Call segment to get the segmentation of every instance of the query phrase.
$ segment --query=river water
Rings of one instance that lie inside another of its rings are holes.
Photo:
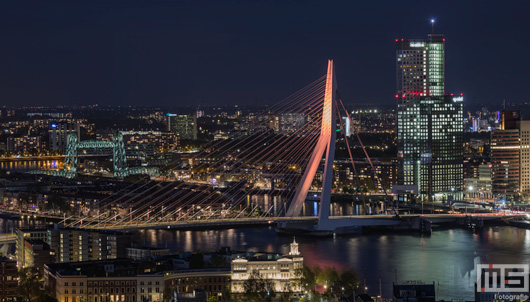
[[[0,160],[0,169],[5,170],[23,172],[32,170],[49,169],[62,169],[64,162],[63,160],[28,160],[22,159],[20,160],[15,160],[11,161],[5,160]]]
[[[369,294],[379,295],[379,280],[381,279],[383,297],[391,298],[392,282],[421,281],[427,283],[436,283],[437,299],[449,300],[454,299],[474,300],[474,286],[476,279],[475,265],[479,263],[500,263],[511,264],[530,263],[530,231],[506,226],[485,227],[482,231],[475,232],[465,229],[435,230],[430,237],[410,234],[380,234],[360,235],[330,238],[318,238],[298,237],[299,249],[303,256],[306,265],[331,266],[338,268],[353,268],[360,275],[362,286],[366,282]],[[214,251],[224,246],[229,246],[234,251],[259,251],[279,253],[287,253],[293,238],[289,236],[281,236],[276,234],[274,227],[257,227],[236,229],[199,231],[151,230],[139,231],[147,246],[169,247],[171,252],[184,251]]]
[[[473,300],[476,275],[475,267],[477,263],[500,264],[530,264],[530,231],[506,226],[492,226],[476,232],[466,229],[450,229],[436,230],[429,236],[410,234],[370,234],[321,238],[297,237],[296,241],[307,265],[330,266],[338,268],[352,268],[360,275],[362,286],[366,282],[369,294],[379,295],[379,280],[381,279],[383,297],[391,298],[392,282],[421,281],[427,283],[436,282],[437,298],[446,300],[457,299]],[[144,238],[144,245],[156,247],[168,247],[171,252],[186,251],[215,251],[227,245],[234,251],[259,251],[275,253],[287,253],[293,236],[277,235],[274,227],[261,227],[201,231],[153,230],[138,231],[139,238]],[[0,219],[0,233],[11,233],[17,227],[33,226],[39,222],[26,218],[17,220]]]

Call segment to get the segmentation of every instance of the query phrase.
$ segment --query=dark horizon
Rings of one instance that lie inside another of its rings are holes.
[[[327,59],[335,59],[340,94],[346,103],[373,103],[385,107],[394,105],[395,83],[395,38],[425,39],[431,31],[430,19],[436,19],[434,31],[446,36],[446,92],[464,93],[466,103],[478,103],[500,107],[503,100],[513,103],[522,103],[530,101],[525,87],[529,81],[530,62],[526,57],[530,47],[530,41],[525,39],[530,13],[530,2],[509,3],[499,7],[496,2],[418,1],[404,7],[397,2],[385,1],[377,3],[341,3],[292,1],[287,3],[273,2],[261,3],[238,1],[223,4],[213,1],[116,1],[111,3],[82,1],[74,3],[59,1],[50,4],[33,1],[6,2],[0,14],[1,36],[0,100],[3,106],[109,105],[118,106],[154,106],[169,107],[207,105],[232,105],[273,104],[325,74]]]

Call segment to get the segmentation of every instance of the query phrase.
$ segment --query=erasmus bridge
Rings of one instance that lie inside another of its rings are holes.
[[[256,116],[248,131],[240,131],[227,140],[215,141],[190,158],[185,168],[179,170],[185,181],[164,182],[150,181],[133,185],[129,189],[104,199],[85,217],[64,218],[65,226],[78,228],[127,230],[138,229],[162,229],[200,227],[221,227],[256,224],[277,224],[279,230],[313,232],[327,234],[350,228],[358,228],[364,226],[393,226],[397,228],[420,229],[425,225],[438,222],[479,221],[499,218],[498,214],[461,214],[397,215],[393,213],[385,215],[330,216],[330,204],[333,181],[336,133],[345,134],[342,116],[350,117],[339,96],[333,63],[330,59],[325,75]],[[321,191],[317,214],[303,215],[305,203],[310,190]],[[249,198],[250,194],[259,195],[281,196],[283,201],[266,203],[260,206]],[[274,129],[274,119],[285,114],[296,117],[286,129]],[[204,175],[230,179],[230,186],[221,189],[208,181],[204,181]],[[271,180],[271,187],[259,186],[248,187],[248,183],[256,179],[258,174]],[[344,139],[353,170],[357,174],[348,139]],[[274,188],[275,181],[282,183],[283,187]],[[364,148],[373,171],[373,166]],[[357,186],[362,185],[357,177]],[[203,181],[198,180],[202,174]]]

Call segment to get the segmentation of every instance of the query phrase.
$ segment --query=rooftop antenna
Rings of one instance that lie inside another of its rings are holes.
[[[434,33],[434,27],[435,19],[431,19],[432,33],[433,35]]]

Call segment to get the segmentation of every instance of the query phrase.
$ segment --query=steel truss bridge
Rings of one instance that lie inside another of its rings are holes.
[[[394,214],[385,215],[330,216],[330,206],[336,138],[338,133],[345,134],[342,116],[350,117],[338,94],[333,62],[329,60],[327,74],[261,113],[254,116],[228,139],[211,142],[178,167],[169,167],[178,180],[174,182],[151,182],[134,184],[113,196],[101,200],[92,213],[86,217],[71,217],[65,221],[66,226],[93,229],[141,229],[215,227],[257,224],[277,224],[280,230],[300,230],[317,233],[328,234],[341,229],[368,225],[375,226],[401,226],[448,221],[502,219],[496,214],[462,216],[448,214],[399,216]],[[76,173],[76,150],[81,147],[112,147],[114,151],[113,162],[116,176],[122,176],[132,172],[125,167],[122,136],[117,134],[112,142],[78,142],[73,136],[69,142],[66,173]],[[321,191],[317,215],[303,213],[309,190]],[[344,140],[351,162],[357,187],[362,187],[346,136]],[[254,201],[248,192],[251,187],[252,194],[269,196],[265,202]],[[358,135],[358,139],[371,166],[375,169]],[[323,176],[315,181],[316,174]],[[362,195],[362,207],[366,206]],[[374,172],[374,180],[378,180]],[[274,196],[278,191],[280,196]]]
[[[95,153],[101,153],[112,148],[112,159],[114,175],[116,177],[125,177],[129,175],[140,174],[146,174],[150,176],[159,176],[159,169],[156,167],[128,167],[127,164],[126,154],[124,144],[122,132],[114,132],[113,139],[112,141],[93,140],[79,141],[76,133],[70,133],[67,137],[67,145],[65,159],[65,165],[63,170],[38,170],[30,171],[31,174],[44,174],[69,178],[74,178],[78,172],[78,149],[90,149],[95,151]]]

